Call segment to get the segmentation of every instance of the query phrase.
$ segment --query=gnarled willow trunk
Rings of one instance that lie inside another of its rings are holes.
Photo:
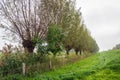
[[[23,43],[22,44],[25,50],[25,53],[32,54],[35,47],[35,44],[37,43],[35,43],[30,40],[23,40]]]
[[[69,46],[65,46],[66,54],[69,55],[69,51],[71,50],[71,47]]]
[[[75,48],[74,51],[75,49],[75,54],[78,55],[79,49],[80,48]]]

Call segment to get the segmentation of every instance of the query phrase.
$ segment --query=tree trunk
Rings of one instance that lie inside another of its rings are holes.
[[[28,54],[32,54],[35,47],[35,43],[31,42],[33,41],[28,40],[24,40],[22,44],[25,50],[26,55],[28,52]]]
[[[75,50],[76,55],[78,55],[79,49],[77,47]]]
[[[75,50],[76,55],[78,55],[78,50]]]
[[[69,56],[69,50],[70,52],[71,48],[70,46],[66,46],[65,48],[67,56],[68,54]]]
[[[80,49],[80,54],[81,56],[82,52]]]
[[[69,50],[66,50],[66,54],[69,55]]]

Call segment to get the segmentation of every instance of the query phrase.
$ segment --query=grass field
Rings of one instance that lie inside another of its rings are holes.
[[[115,50],[113,51],[107,51],[95,54],[91,56],[80,61],[75,62],[75,63],[64,66],[58,69],[55,69],[48,72],[46,72],[42,74],[40,74],[36,73],[35,76],[31,77],[27,78],[29,77],[23,77],[19,75],[16,74],[8,77],[13,77],[14,76],[15,78],[15,80],[116,80],[120,80],[120,52],[119,50]],[[7,80],[7,79],[3,78],[6,80]],[[12,79],[10,80],[14,80],[14,79]],[[11,79],[10,78],[9,79],[9,80]]]

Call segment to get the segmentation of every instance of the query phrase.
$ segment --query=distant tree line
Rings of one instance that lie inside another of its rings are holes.
[[[96,52],[100,49],[99,48],[95,40],[91,35],[89,31],[84,23],[82,16],[82,13],[80,12],[80,8],[78,9],[74,8],[76,7],[75,1],[71,0],[2,0],[0,3],[1,11],[0,9],[1,14],[1,18],[2,20],[1,25],[2,23],[1,27],[6,30],[7,33],[10,33],[10,37],[14,38],[12,39],[17,39],[21,41],[26,53],[31,54],[32,54],[35,47],[37,47],[37,52],[42,54],[40,55],[42,55],[46,54],[50,52],[54,54],[55,55],[59,52],[63,50],[66,50],[66,54],[70,55],[69,54],[69,50],[74,49],[77,56],[78,54],[78,52],[86,51],[91,52]]]
[[[117,44],[114,48],[113,46],[113,50],[120,49],[120,44]]]

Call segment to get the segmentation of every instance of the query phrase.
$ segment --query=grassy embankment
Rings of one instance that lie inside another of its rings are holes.
[[[20,78],[16,80],[120,80],[120,52],[119,50],[115,50],[113,51],[107,51],[95,54],[91,56],[80,61],[75,62],[75,63],[64,66],[58,69],[53,70],[48,72],[46,72],[42,74],[36,74],[36,76],[32,77],[26,77],[22,78],[22,76],[18,76],[16,75],[14,76]]]

